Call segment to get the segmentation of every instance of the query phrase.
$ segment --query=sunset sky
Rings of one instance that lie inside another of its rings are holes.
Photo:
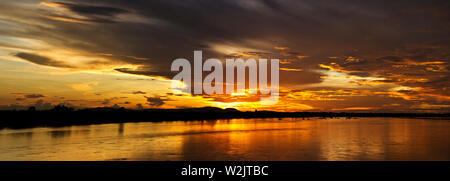
[[[29,0],[1,0],[0,8],[0,109],[25,109],[29,106],[35,106],[39,109],[47,109],[59,104],[64,104],[76,108],[117,106],[136,109],[145,108],[179,108],[211,106],[225,108],[236,108],[243,111],[252,110],[298,111],[379,112],[450,112],[450,61],[450,1],[446,0],[386,0],[372,1],[350,0],[329,1],[317,0],[183,0],[144,1],[108,0],[47,1]],[[170,64],[177,58],[193,59],[193,50],[202,50],[204,59],[211,57],[223,59],[231,57],[242,58],[280,58],[280,96],[278,104],[270,106],[262,106],[257,97],[249,95],[219,96],[172,94]]]

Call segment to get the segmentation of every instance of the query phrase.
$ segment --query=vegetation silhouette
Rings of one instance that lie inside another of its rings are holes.
[[[6,110],[0,111],[1,120],[0,121],[0,128],[22,128],[42,126],[50,126],[55,127],[62,126],[113,123],[138,122],[153,122],[164,121],[187,120],[206,120],[221,119],[244,118],[285,118],[289,117],[293,118],[318,117],[326,118],[341,117],[404,117],[427,117],[444,118],[449,119],[450,113],[365,113],[343,112],[286,112],[264,111],[251,111],[243,112],[233,108],[224,109],[212,107],[177,109],[142,109],[138,110],[132,109],[126,109],[122,107],[104,107],[81,109],[77,110],[63,105],[59,105],[50,110],[38,110],[34,107],[31,107],[27,110]]]

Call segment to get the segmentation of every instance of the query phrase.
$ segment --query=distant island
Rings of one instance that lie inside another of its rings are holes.
[[[248,111],[244,112],[233,108],[224,109],[212,107],[177,109],[140,109],[142,110],[119,108],[109,107],[89,108],[76,110],[72,108],[63,105],[59,105],[50,110],[36,110],[33,106],[26,110],[4,110],[0,111],[1,120],[0,121],[0,128],[24,128],[42,126],[59,126],[82,125],[110,123],[141,122],[176,121],[177,120],[206,120],[221,119],[244,118],[289,118],[322,117],[326,118],[341,117],[425,117],[446,118],[450,118],[450,113],[362,113],[340,112],[286,112],[264,111]]]

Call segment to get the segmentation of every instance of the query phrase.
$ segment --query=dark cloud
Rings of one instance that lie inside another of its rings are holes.
[[[158,96],[151,97],[143,96],[147,99],[147,103],[151,106],[157,107],[161,106],[165,104],[165,101],[167,101],[167,99],[164,99]]]
[[[114,20],[114,16],[129,13],[141,17],[138,21],[130,17],[114,24],[104,25],[100,24],[81,26],[69,24],[60,24],[50,31],[38,27],[32,32],[28,32],[27,36],[35,34],[41,39],[51,38],[50,42],[74,49],[79,49],[93,53],[104,52],[111,52],[139,57],[149,57],[151,61],[143,61],[124,59],[126,62],[148,66],[150,70],[115,69],[125,73],[170,77],[170,62],[176,58],[185,57],[192,60],[192,50],[203,50],[205,55],[212,57],[234,56],[216,51],[214,45],[239,45],[243,52],[258,54],[262,56],[276,52],[273,46],[285,46],[289,48],[285,53],[292,56],[300,54],[311,57],[312,63],[323,61],[320,57],[339,56],[353,53],[356,48],[361,56],[370,56],[379,52],[391,51],[411,43],[422,43],[431,40],[440,40],[447,35],[446,31],[442,32],[417,32],[416,29],[446,29],[449,22],[446,10],[450,4],[446,1],[362,1],[346,0],[333,2],[325,1],[296,1],[254,0],[247,2],[232,0],[207,1],[203,0],[190,2],[172,0],[168,1],[92,1],[80,1],[55,2],[80,15],[87,17],[109,17],[104,20]],[[157,20],[156,24],[144,24],[135,22],[151,22]],[[60,42],[62,36],[65,41]],[[160,22],[166,22],[163,26]],[[255,49],[250,51],[243,49]]]
[[[20,101],[28,99],[32,99],[45,97],[45,95],[41,94],[37,94],[21,93],[11,93],[11,94],[23,96],[21,97],[16,98],[17,101]]]
[[[109,105],[110,103],[110,99],[106,99],[101,103],[104,105]]]
[[[112,7],[107,5],[97,5],[89,3],[67,2],[45,2],[41,4],[53,7],[62,8],[66,9],[72,13],[70,14],[66,13],[66,15],[61,15],[61,12],[54,12],[50,11],[46,17],[53,20],[81,23],[114,23],[115,16],[120,15],[118,14],[128,13],[128,10],[116,7]],[[75,14],[76,16],[72,15]]]
[[[102,103],[103,105],[107,105],[111,104],[111,101],[120,99],[123,97],[112,97],[110,98],[104,99]]]
[[[146,69],[135,70],[127,68],[117,68],[116,71],[124,73],[140,75],[154,76],[161,77],[169,78],[173,77],[170,75],[175,75],[175,73],[171,72],[161,72],[145,70]]]
[[[50,59],[50,58],[34,54],[30,53],[20,52],[21,53],[17,53],[16,56],[23,59],[35,64],[48,66],[59,67],[67,68],[71,68],[73,67],[62,62]]]
[[[46,97],[44,95],[40,94],[28,94],[23,96],[26,98],[39,98]]]
[[[53,108],[55,106],[50,103],[42,101],[44,100],[39,99],[34,103],[27,105],[20,105],[16,104],[6,105],[0,105],[0,110],[25,110],[32,106],[33,107],[34,107],[38,110],[48,110]]]
[[[78,18],[69,16],[59,15],[48,15],[47,18],[52,20],[68,22],[77,23],[87,24],[100,23],[113,23],[114,21],[110,19],[102,18]]]
[[[132,94],[146,94],[146,92],[140,91],[136,91],[132,92]]]
[[[101,6],[90,5],[84,4],[79,4],[63,2],[54,2],[57,4],[62,5],[67,8],[74,12],[85,15],[96,15],[109,16],[113,16],[121,13],[125,13],[128,12],[127,10],[115,7]]]

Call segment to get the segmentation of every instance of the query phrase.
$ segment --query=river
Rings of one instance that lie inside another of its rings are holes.
[[[25,129],[0,129],[0,160],[152,160],[187,160],[248,160],[337,160],[450,160],[450,120],[441,119],[403,118],[374,118],[308,118],[258,119],[243,119],[191,121],[146,122],[132,123],[89,125],[61,127],[41,127]]]

